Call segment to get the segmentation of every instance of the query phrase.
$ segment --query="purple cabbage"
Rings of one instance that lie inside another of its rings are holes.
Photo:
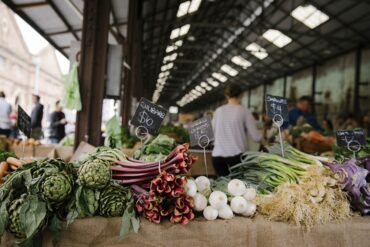
[[[370,213],[370,193],[369,189],[367,185],[366,178],[369,173],[369,171],[357,165],[355,160],[348,160],[341,164],[331,163],[326,164],[337,176],[342,189],[347,193],[350,199],[350,203],[353,210],[361,212],[362,214],[366,214]]]
[[[366,178],[367,182],[370,182],[370,156],[366,156],[368,157],[359,158],[357,161],[359,166],[360,166],[364,168],[369,171],[369,173]]]

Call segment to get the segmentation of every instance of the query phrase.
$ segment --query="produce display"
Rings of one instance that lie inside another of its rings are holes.
[[[274,221],[281,221],[301,226],[308,230],[315,225],[347,219],[357,212],[366,215],[370,213],[370,193],[368,185],[370,178],[370,155],[365,155],[368,147],[363,148],[363,155],[353,159],[353,155],[337,152],[337,159],[307,154],[285,143],[283,155],[279,143],[268,147],[265,152],[247,152],[242,155],[240,164],[230,167],[230,175],[212,180],[205,176],[193,178],[189,177],[189,171],[197,159],[188,153],[189,144],[177,145],[174,139],[161,134],[146,141],[133,157],[128,157],[118,148],[100,147],[80,161],[73,163],[67,163],[59,159],[18,160],[13,153],[4,152],[0,153],[0,174],[3,183],[0,188],[0,235],[9,232],[15,237],[18,243],[25,246],[36,241],[46,229],[50,230],[56,244],[63,221],[68,226],[78,218],[93,217],[121,217],[121,228],[116,232],[122,240],[131,228],[136,232],[140,229],[140,217],[157,224],[167,220],[184,226],[197,217],[202,217],[206,220],[214,221],[218,219],[229,220],[235,217],[252,217],[258,214]],[[34,215],[30,220],[29,215]]]

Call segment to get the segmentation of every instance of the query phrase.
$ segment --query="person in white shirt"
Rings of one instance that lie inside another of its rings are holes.
[[[261,133],[258,131],[256,122],[253,116],[249,110],[240,105],[240,100],[239,98],[242,92],[241,88],[236,84],[229,84],[225,90],[225,96],[228,103],[216,109],[212,123],[215,137],[214,148],[212,154],[213,165],[218,176],[225,176],[229,174],[229,167],[240,163],[240,156],[248,150],[247,143],[247,133],[256,142],[260,141],[262,137]]]
[[[5,99],[5,93],[2,91],[0,91],[0,135],[4,135],[8,138],[11,132],[11,121],[10,117],[11,111],[11,106]]]

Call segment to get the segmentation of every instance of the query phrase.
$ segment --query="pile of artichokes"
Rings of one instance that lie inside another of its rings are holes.
[[[64,219],[70,224],[76,217],[88,217],[99,215],[106,217],[114,217],[121,216],[124,221],[133,222],[137,225],[134,230],[137,230],[138,221],[134,211],[134,201],[130,190],[115,183],[111,178],[111,167],[115,160],[121,160],[126,158],[120,150],[103,147],[78,164],[71,164],[59,159],[46,159],[27,164],[7,175],[5,183],[0,188],[0,242],[5,230],[14,235],[18,244],[36,241],[37,236],[46,226],[59,225]],[[120,233],[126,234],[132,224],[122,224],[124,229],[120,229]]]

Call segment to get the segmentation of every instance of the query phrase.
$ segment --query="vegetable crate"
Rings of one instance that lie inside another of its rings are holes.
[[[298,140],[297,138],[296,144],[297,148],[302,151],[310,154],[321,153],[326,152],[331,150],[331,146],[327,146],[323,145],[320,143],[308,140],[304,138],[299,138]]]

